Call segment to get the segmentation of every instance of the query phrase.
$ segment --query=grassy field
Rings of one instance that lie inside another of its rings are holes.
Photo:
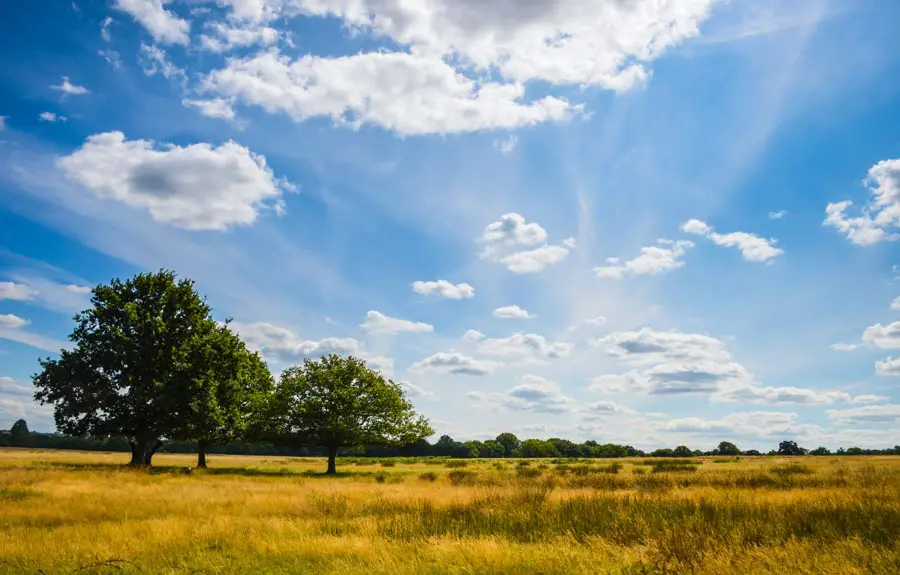
[[[538,461],[339,460],[339,477],[323,478],[324,461],[311,459],[211,456],[209,471],[186,473],[193,456],[158,454],[151,473],[125,469],[126,454],[0,449],[0,573],[276,573],[406,574],[413,573],[540,573],[544,574],[731,573],[899,573],[900,565],[900,457],[702,458],[675,461],[631,460]]]

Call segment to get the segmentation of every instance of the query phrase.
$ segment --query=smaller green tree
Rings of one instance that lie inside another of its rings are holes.
[[[512,457],[514,453],[518,452],[521,446],[521,443],[517,436],[509,432],[505,432],[498,435],[495,440],[499,444],[503,447],[504,451],[503,457]]]
[[[778,455],[805,455],[807,452],[807,450],[798,446],[798,444],[794,441],[783,441],[779,443]]]
[[[719,455],[736,456],[741,454],[740,449],[733,443],[725,441],[721,441],[716,449],[716,453]]]
[[[327,475],[336,474],[336,457],[340,448],[359,445],[403,445],[411,443],[435,433],[427,419],[416,414],[401,386],[367,367],[363,360],[331,354],[316,360],[306,359],[302,365],[288,368],[282,374],[271,403],[269,412],[276,440],[288,445],[305,445],[326,447],[328,455]]]
[[[27,422],[23,419],[18,419],[12,426],[10,430],[10,445],[17,447],[24,447],[29,446],[31,438],[31,433],[28,427]]]
[[[674,456],[679,457],[690,457],[694,454],[689,448],[683,445],[680,445],[675,448],[673,452]]]

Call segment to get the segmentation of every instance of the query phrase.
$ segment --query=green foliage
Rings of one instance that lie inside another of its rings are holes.
[[[676,457],[685,458],[685,457],[690,458],[694,453],[687,447],[683,445],[678,445],[673,451],[673,455]]]
[[[424,472],[419,475],[419,479],[423,481],[431,482],[435,482],[437,479],[437,474],[433,472]]]
[[[521,444],[519,439],[514,434],[506,432],[497,436],[495,442],[503,447],[503,457],[512,457],[520,448]]]
[[[528,439],[521,442],[521,457],[542,458],[559,457],[561,454],[551,442],[537,439]]]
[[[716,450],[716,454],[719,455],[736,456],[742,454],[738,447],[734,444],[726,441],[721,441]]]
[[[445,463],[445,467],[450,468],[460,468],[465,467],[469,464],[465,461],[456,460],[452,460]]]
[[[195,358],[198,347],[217,328],[210,316],[210,308],[195,290],[190,279],[177,280],[173,272],[163,270],[157,273],[140,274],[124,282],[115,279],[108,285],[100,285],[93,289],[92,308],[75,315],[76,327],[69,337],[73,349],[61,350],[59,360],[40,360],[42,371],[34,376],[35,398],[43,404],[53,404],[56,427],[64,433],[79,436],[107,437],[117,435],[129,439],[132,447],[132,465],[149,464],[153,454],[161,444],[159,440],[184,428],[195,398]]]
[[[18,447],[25,447],[30,445],[32,438],[27,423],[24,419],[16,420],[10,429],[9,438],[10,445]]]
[[[796,442],[792,441],[780,441],[777,455],[805,455],[808,451],[798,446]]]
[[[289,444],[304,444],[327,447],[329,456],[328,473],[335,474],[335,458],[340,447],[359,445],[400,445],[411,443],[434,433],[426,418],[416,415],[401,386],[368,368],[363,360],[352,357],[343,357],[332,354],[317,360],[306,359],[304,364],[286,369],[282,374],[271,405],[270,416],[275,432],[275,440]]]

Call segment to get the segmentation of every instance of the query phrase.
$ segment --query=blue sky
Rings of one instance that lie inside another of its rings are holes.
[[[899,443],[900,309],[899,261],[900,200],[900,5],[872,0],[730,0],[485,2],[472,0],[126,0],[59,2],[10,3],[0,28],[0,428],[24,416],[35,429],[52,430],[52,413],[29,400],[37,359],[65,346],[73,313],[88,305],[90,285],[164,266],[195,280],[221,320],[230,316],[248,344],[261,351],[274,371],[326,352],[355,353],[406,386],[417,408],[457,439],[494,437],[498,433],[700,448],[728,439],[745,448],[771,448],[784,438],[805,445],[885,447]]]

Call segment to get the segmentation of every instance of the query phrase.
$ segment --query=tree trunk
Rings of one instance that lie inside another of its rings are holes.
[[[198,451],[197,468],[203,469],[207,469],[206,450],[206,442],[202,441],[198,441]]]
[[[154,444],[153,447],[145,451],[144,458],[144,465],[151,466],[152,462],[152,458],[155,453],[162,447],[163,443],[161,440],[157,440]]]
[[[328,467],[325,475],[336,475],[336,458],[338,451],[338,446],[328,446]]]
[[[145,465],[145,456],[147,449],[147,440],[137,440],[135,441],[128,441],[131,449],[131,460],[129,465],[133,467],[143,467]]]

